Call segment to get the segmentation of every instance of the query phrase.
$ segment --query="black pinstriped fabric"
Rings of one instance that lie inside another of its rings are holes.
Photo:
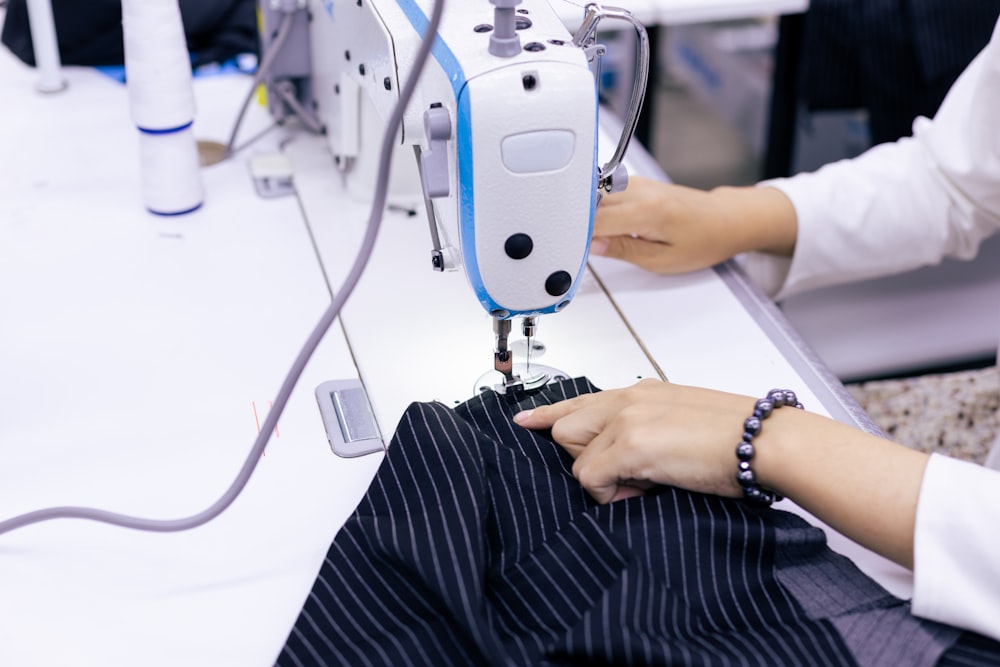
[[[456,408],[432,403],[414,403],[405,413],[370,490],[336,538],[276,664],[284,666],[345,665],[820,665],[933,665],[958,636],[957,630],[911,617],[908,608],[827,547],[822,532],[786,512],[753,509],[741,502],[664,488],[645,496],[602,506],[595,503],[570,474],[571,459],[555,443],[511,423],[515,411],[595,390],[583,379],[552,385],[535,395],[514,397],[485,393]]]
[[[947,651],[938,664],[938,667],[981,667],[985,665],[1000,665],[1000,642],[995,641],[974,633],[965,633],[954,646]]]

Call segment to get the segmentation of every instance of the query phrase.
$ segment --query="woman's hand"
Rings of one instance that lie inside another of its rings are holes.
[[[553,438],[575,458],[573,474],[598,502],[607,502],[636,494],[636,490],[656,484],[666,484],[701,492],[739,498],[741,489],[735,480],[737,465],[735,449],[741,438],[743,421],[752,413],[755,399],[716,391],[664,383],[656,380],[644,380],[631,387],[585,395],[517,414],[514,421],[524,427],[535,429],[551,428]]]
[[[623,192],[606,195],[596,211],[594,236],[591,250],[593,254],[623,259],[653,272],[668,274],[684,273],[711,266],[743,252],[755,250],[791,254],[796,237],[796,217],[790,201],[778,190],[766,187],[718,188],[709,192],[634,176]]]

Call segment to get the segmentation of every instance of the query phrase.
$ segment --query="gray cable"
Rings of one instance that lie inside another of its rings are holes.
[[[303,123],[309,131],[318,134],[322,133],[324,129],[322,123],[305,109],[296,97],[294,84],[291,81],[286,80],[276,83],[273,89],[292,110],[297,118]]]
[[[133,529],[157,532],[176,532],[191,529],[207,523],[225,511],[239,495],[249,480],[273,432],[293,390],[309,360],[356,286],[370,258],[381,224],[386,202],[390,167],[397,135],[404,113],[426,64],[441,20],[445,0],[435,0],[430,20],[413,62],[413,72],[401,90],[399,100],[390,115],[382,141],[377,172],[377,184],[362,245],[351,269],[341,288],[307,339],[286,376],[250,452],[232,484],[214,504],[202,511],[187,518],[168,520],[145,519],[86,507],[55,507],[34,511],[0,522],[0,535],[34,523],[61,518],[87,519]]]
[[[267,53],[260,61],[248,92],[242,103],[224,150],[223,157],[227,159],[236,153],[235,144],[238,132],[251,102],[259,86],[264,80],[273,65],[274,61],[280,53],[291,32],[295,11],[290,11],[283,14],[278,30]]]

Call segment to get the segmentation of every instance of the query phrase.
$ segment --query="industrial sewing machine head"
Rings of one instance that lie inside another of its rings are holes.
[[[418,170],[403,152],[394,163],[394,192],[413,186],[421,193],[429,218],[433,269],[440,271],[463,269],[480,304],[493,317],[495,369],[503,375],[500,391],[546,382],[545,376],[522,378],[514,372],[513,353],[508,343],[512,320],[520,317],[530,346],[538,316],[560,311],[570,303],[584,272],[592,231],[593,215],[601,193],[625,187],[626,178],[621,163],[641,108],[648,68],[648,42],[643,27],[625,10],[588,5],[573,36],[546,0],[452,0],[446,9],[430,60],[404,118],[399,144],[412,146]],[[308,71],[300,80],[295,98],[308,101],[325,127],[330,148],[351,192],[370,195],[385,121],[411,71],[412,60],[431,13],[432,0],[309,0],[307,28],[310,43]],[[598,23],[607,17],[628,21],[638,34],[637,63],[631,103],[614,156],[602,167],[598,162],[598,93],[595,78],[604,49],[596,41]],[[302,5],[294,0],[271,0],[271,25],[276,6]]]

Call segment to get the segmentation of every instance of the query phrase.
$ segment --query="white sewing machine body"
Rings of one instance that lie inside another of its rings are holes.
[[[522,47],[509,57],[489,53],[494,8],[486,1],[454,3],[446,12],[430,62],[407,109],[397,146],[392,186],[393,202],[408,201],[413,208],[432,208],[441,240],[441,269],[463,268],[482,308],[500,318],[556,312],[570,301],[583,271],[591,232],[596,190],[597,91],[584,51],[572,45],[571,36],[545,0],[523,2],[517,18]],[[318,117],[325,126],[328,143],[350,197],[369,202],[386,121],[412,71],[412,61],[432,5],[427,0],[311,3],[310,37],[313,68],[312,86]],[[419,176],[410,146],[419,148]]]

